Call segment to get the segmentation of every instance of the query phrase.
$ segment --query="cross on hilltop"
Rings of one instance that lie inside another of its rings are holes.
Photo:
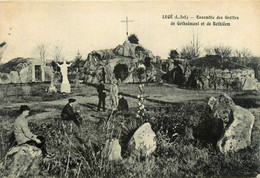
[[[128,17],[126,15],[126,20],[122,20],[121,22],[126,23],[126,37],[128,41],[128,22],[133,22],[133,20],[128,20]]]

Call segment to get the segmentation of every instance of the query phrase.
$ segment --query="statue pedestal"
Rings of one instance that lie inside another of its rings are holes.
[[[62,83],[61,86],[61,93],[70,93],[71,92],[71,88],[69,83]]]
[[[52,92],[56,93],[57,91],[56,87],[53,85],[52,84],[49,88],[49,93],[53,93]]]

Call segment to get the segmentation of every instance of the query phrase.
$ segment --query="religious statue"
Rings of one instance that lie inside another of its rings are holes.
[[[67,74],[68,68],[69,66],[70,68],[71,64],[72,63],[68,64],[67,64],[65,60],[62,65],[61,63],[61,65],[57,63],[57,64],[60,68],[60,69],[62,76],[61,92],[64,93],[70,93],[71,91],[70,85]]]
[[[57,90],[54,84],[54,71],[52,66],[50,67],[51,73],[51,81],[49,89],[49,93],[54,93],[52,92],[56,93],[57,91]]]

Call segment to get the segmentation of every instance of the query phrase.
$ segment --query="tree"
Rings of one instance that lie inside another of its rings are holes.
[[[74,65],[78,67],[79,67],[79,66],[82,61],[82,55],[80,51],[78,49],[77,54],[75,58]]]
[[[229,58],[231,56],[232,52],[232,50],[230,46],[219,45],[219,46],[214,47],[214,51],[216,55],[219,55],[222,59]]]
[[[133,44],[139,44],[139,40],[136,34],[130,34],[130,36],[128,38],[129,42]]]
[[[232,53],[232,51],[231,47],[222,45],[218,45],[220,46],[215,46],[214,49],[214,53],[219,56],[220,56],[220,61],[221,67],[223,67],[224,59],[226,59],[230,57]]]
[[[245,48],[244,48],[240,50],[235,50],[234,53],[235,53],[235,57],[236,57],[240,60],[243,65],[245,65],[247,60],[251,57],[252,57],[252,53],[249,49]]]
[[[204,50],[207,56],[208,55],[214,55],[215,54],[214,49],[210,47],[206,47],[205,49],[204,47]]]
[[[196,36],[195,35],[193,32],[193,36],[191,41],[189,42],[191,43],[186,45],[182,48],[181,53],[181,57],[185,59],[192,59],[196,58],[200,56],[200,49],[202,45],[200,39],[199,41],[199,37],[198,32]]]
[[[53,60],[56,62],[57,62],[63,59],[62,52],[63,47],[62,46],[60,43],[58,43],[53,47],[52,56]]]
[[[36,49],[39,55],[39,57],[41,61],[45,61],[46,59],[47,48],[45,44],[43,43],[39,44],[37,43]]]
[[[175,50],[171,49],[169,55],[168,59],[174,59],[179,58],[179,52],[178,54],[177,50]]]

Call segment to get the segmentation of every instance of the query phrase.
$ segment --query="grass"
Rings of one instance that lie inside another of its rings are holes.
[[[122,114],[118,113],[109,119],[107,114],[99,115],[99,122],[90,122],[86,119],[83,123],[81,133],[86,140],[82,143],[76,134],[77,128],[73,126],[72,133],[69,124],[62,125],[59,120],[52,118],[30,123],[30,127],[33,133],[45,136],[47,143],[47,149],[49,153],[53,153],[54,157],[42,163],[40,169],[43,176],[66,177],[175,177],[251,177],[255,177],[260,171],[259,149],[260,131],[260,115],[259,108],[255,108],[253,113],[256,118],[252,133],[252,142],[251,146],[236,153],[231,153],[226,155],[220,154],[213,142],[207,142],[196,134],[197,130],[204,128],[200,128],[201,121],[209,118],[207,111],[207,96],[216,93],[215,91],[196,96],[201,102],[189,101],[177,102],[173,104],[155,103],[151,104],[147,102],[145,116],[141,120],[135,117],[137,109],[134,105],[134,99],[131,103],[131,108],[129,114]],[[154,153],[147,158],[139,157],[130,158],[127,149],[127,144],[130,139],[138,127],[145,122],[151,123],[152,128],[156,134],[157,147]],[[0,139],[1,159],[8,149],[10,144],[10,138],[12,131],[12,125],[17,114],[12,108],[5,108],[0,111],[1,121],[0,128],[1,132]],[[122,153],[123,161],[117,162],[109,162],[102,153],[103,152],[106,140],[111,138],[118,138],[122,149]],[[139,92],[137,87],[131,87],[127,86],[122,86],[120,91],[127,92],[132,95]],[[84,87],[80,94],[87,97],[95,94],[95,88]],[[244,95],[240,94],[234,95],[237,99],[237,103],[243,103],[244,98],[256,98],[253,93]],[[176,88],[170,91],[170,87],[165,87],[163,93],[168,92],[169,97],[172,93],[177,92],[177,95],[185,95],[186,90],[181,93],[181,89]],[[152,95],[156,95],[160,93],[155,86],[146,86],[146,92]],[[34,107],[34,114],[43,112],[49,107],[42,104]],[[82,114],[89,115],[91,111],[83,108]],[[53,107],[57,109],[61,109],[60,105],[48,106]],[[198,90],[193,93],[200,93]],[[79,95],[75,93],[72,95]]]

